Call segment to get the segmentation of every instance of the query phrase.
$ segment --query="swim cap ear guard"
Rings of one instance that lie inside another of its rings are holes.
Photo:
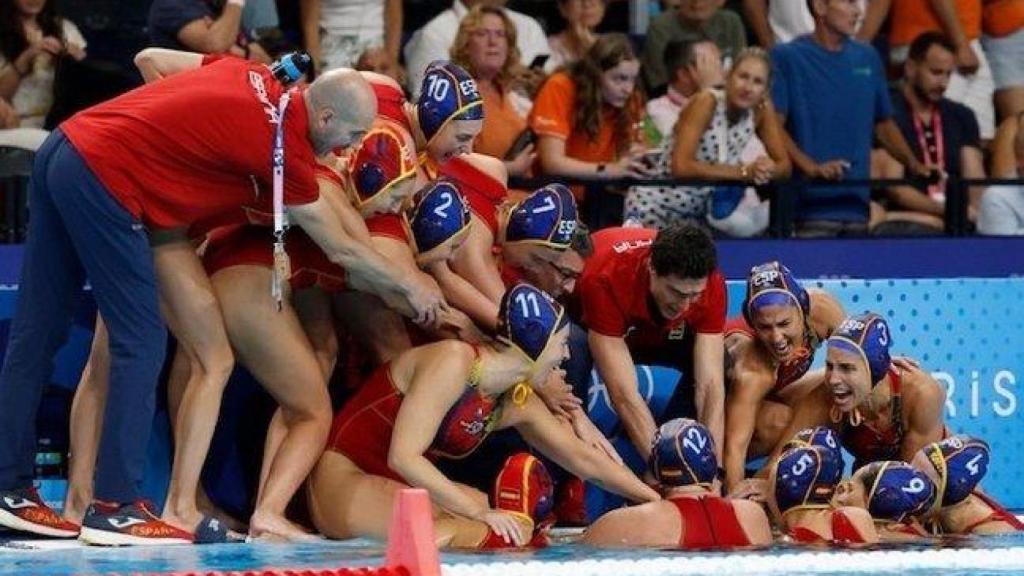
[[[381,125],[370,130],[363,138],[359,147],[350,160],[348,169],[357,207],[361,208],[397,184],[416,175],[416,160],[415,153],[405,140],[404,136],[391,126]]]
[[[483,111],[482,100],[474,80],[466,70],[451,62],[439,60],[431,63],[426,69],[417,103],[417,114],[420,126],[428,145],[451,120],[474,120],[483,119]]]
[[[901,522],[929,511],[936,496],[936,488],[933,482],[923,473],[905,462],[891,461],[872,462],[866,466],[867,470],[861,476],[865,483],[865,497],[868,511],[874,519]]]
[[[988,444],[982,440],[965,435],[957,435],[925,446],[922,451],[936,471],[939,478],[937,489],[937,496],[934,508],[952,506],[964,500],[972,493],[986,473],[990,458],[990,450]]]
[[[684,486],[697,485],[710,488],[716,477],[718,468],[714,442],[707,428],[693,419],[677,418],[660,425],[653,441],[649,468],[660,483],[667,486]]]
[[[418,261],[428,258],[433,251],[440,249],[468,232],[471,221],[467,203],[453,183],[445,180],[438,180],[429,184],[415,195],[414,204],[406,218],[411,233],[410,237],[414,245]]]
[[[829,348],[833,347],[859,355],[864,361],[869,369],[872,385],[877,385],[885,376],[891,365],[890,349],[892,342],[889,328],[885,320],[878,314],[867,312],[860,315],[848,317],[827,340]]]
[[[543,245],[559,250],[566,250],[570,245],[578,223],[578,218],[576,201],[569,189],[561,184],[554,183],[540,188],[512,207],[508,215],[503,244],[528,243]]]
[[[536,361],[544,352],[553,335],[567,323],[562,307],[543,291],[528,284],[520,283],[508,290],[500,301],[497,334],[498,339],[510,344],[522,352],[532,361]]]
[[[813,446],[817,446],[832,452],[834,456],[839,462],[841,467],[845,466],[844,458],[840,444],[833,430],[824,426],[818,426],[811,428],[806,428],[800,431],[790,440],[784,445],[783,452],[793,448]]]
[[[774,494],[780,512],[784,514],[789,510],[799,508],[827,508],[841,477],[843,469],[842,461],[836,457],[833,451],[819,446],[802,446],[785,451],[775,465],[775,483]]]
[[[793,276],[789,269],[777,261],[772,261],[752,268],[748,276],[746,296],[743,303],[742,312],[748,324],[753,327],[753,314],[758,308],[773,305],[790,305],[798,307],[801,311],[804,319],[808,318],[810,311],[810,303],[809,294]]]

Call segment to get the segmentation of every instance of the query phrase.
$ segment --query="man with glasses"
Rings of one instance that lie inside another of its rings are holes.
[[[581,274],[574,299],[576,317],[588,330],[587,347],[572,347],[571,354],[575,361],[589,350],[601,381],[592,382],[587,371],[581,383],[577,374],[569,375],[578,393],[584,388],[589,395],[605,394],[610,406],[597,406],[592,398],[589,407],[591,417],[612,438],[620,426],[629,442],[612,442],[621,452],[632,444],[638,454],[622,456],[645,467],[659,423],[678,417],[695,418],[710,429],[720,460],[724,429],[724,390],[723,333],[726,311],[726,289],[723,275],[718,271],[715,247],[708,233],[692,225],[677,223],[658,231],[640,228],[609,228],[593,234],[594,254],[588,259]],[[664,408],[657,414],[648,403],[659,394],[654,381],[647,399],[640,391],[637,365],[654,365],[675,368],[682,373],[673,390],[660,392],[670,396]],[[607,423],[616,414],[619,422]]]

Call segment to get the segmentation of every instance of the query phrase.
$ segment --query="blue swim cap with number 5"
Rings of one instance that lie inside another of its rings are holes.
[[[428,143],[452,120],[483,120],[483,103],[475,81],[466,70],[451,62],[438,60],[431,63],[426,69],[417,102],[417,115],[421,129]]]

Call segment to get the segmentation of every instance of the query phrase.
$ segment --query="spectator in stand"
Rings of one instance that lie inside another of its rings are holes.
[[[672,41],[665,48],[665,66],[670,76],[666,94],[648,101],[646,108],[648,118],[656,134],[647,133],[650,141],[656,145],[672,135],[677,119],[691,97],[699,91],[719,87],[724,84],[724,73],[722,69],[721,53],[713,41],[706,39],[698,39],[690,41]]]
[[[779,43],[788,42],[800,36],[812,33],[814,29],[814,20],[807,2],[798,0],[743,0],[743,9],[746,20],[759,45],[767,49]],[[863,13],[868,0],[856,0]],[[858,21],[858,29],[864,21]]]
[[[0,98],[8,100],[17,115],[17,122],[11,127],[41,128],[54,100],[55,63],[58,59],[67,56],[77,60],[85,59],[86,42],[75,25],[58,14],[54,0],[0,0]]]
[[[970,108],[943,97],[955,66],[955,46],[942,32],[924,32],[912,42],[904,68],[904,80],[900,89],[892,93],[893,117],[917,159],[929,167],[953,177],[984,178],[985,174],[977,120]],[[943,232],[946,193],[944,180],[922,191],[911,186],[891,186],[886,193],[886,212],[882,220],[871,229],[875,235],[897,235],[937,234]],[[874,157],[881,178],[904,178],[905,168],[883,150],[879,150]],[[982,189],[971,188],[969,218],[975,220]]]
[[[444,11],[414,33],[404,48],[408,87],[415,98],[418,94],[425,70],[430,61],[447,59],[461,20],[474,5],[483,4],[504,8],[505,0],[454,0],[451,8]],[[533,17],[508,9],[506,13],[515,25],[517,32],[517,46],[521,59],[519,64],[528,65],[539,55],[550,55],[550,50],[544,30]]]
[[[874,48],[851,38],[860,15],[858,5],[848,0],[811,0],[815,21],[815,33],[774,47],[771,52],[773,66],[772,98],[788,132],[787,145],[792,163],[808,178],[865,178],[869,176],[871,142],[874,135],[889,153],[907,167],[910,174],[928,176],[929,170],[915,158],[891,116],[891,103],[880,58]],[[797,234],[801,236],[836,236],[867,233],[870,195],[867,187],[809,187],[798,190],[796,211]]]
[[[519,150],[511,150],[527,128],[526,117],[532,105],[529,99],[513,89],[514,77],[520,67],[515,27],[503,8],[486,5],[477,5],[472,8],[462,20],[451,51],[451,60],[466,69],[474,79],[483,101],[484,113],[483,128],[474,143],[473,151],[504,160],[509,176],[526,176],[536,157],[533,144],[527,144]]]
[[[628,176],[644,176],[646,169],[640,160],[645,148],[640,142],[643,107],[642,97],[635,86],[641,68],[627,36],[613,33],[601,36],[583,58],[566,69],[549,77],[536,96],[528,121],[530,127],[537,136],[540,165],[545,174],[557,176],[599,178],[620,178]],[[574,190],[574,194],[581,196],[581,190]]]
[[[978,224],[979,233],[987,235],[1024,235],[1024,186],[1016,185],[994,186],[987,189],[982,196]],[[1024,173],[1024,111],[1002,122],[993,141],[992,148],[993,155],[991,172],[994,178],[1020,178]]]
[[[666,12],[654,18],[648,31],[643,53],[643,69],[648,88],[658,90],[664,87],[670,79],[664,64],[665,47],[669,42],[691,40],[698,38],[709,38],[718,46],[725,58],[727,69],[731,62],[746,45],[746,32],[739,16],[731,11],[722,9],[724,0],[682,0],[675,12]]]
[[[560,33],[547,37],[552,54],[544,69],[551,72],[579,60],[593,44],[597,37],[595,30],[604,18],[607,0],[558,0],[558,9],[565,23],[565,28]]]
[[[657,176],[716,177],[705,173],[713,164],[768,167],[768,163],[784,161],[785,169],[779,174],[789,175],[789,161],[778,123],[774,113],[769,116],[759,111],[757,101],[766,98],[771,68],[767,53],[759,49],[745,49],[728,75],[723,93],[717,86],[709,86],[685,99],[684,115],[694,104],[694,99],[706,96],[707,116],[680,116],[678,110],[670,125],[667,119],[660,121],[668,126],[666,136],[661,142],[661,151],[653,162],[653,171]],[[682,221],[705,228],[710,226],[730,236],[751,236],[762,232],[768,224],[768,204],[760,200],[754,189],[745,187],[723,188],[712,198],[713,188],[673,187],[638,187],[631,187],[626,199],[624,214],[628,225],[662,228],[675,221]],[[709,79],[722,78],[720,60],[707,61],[704,76]],[[761,133],[771,133],[777,144],[774,161],[767,156]],[[711,54],[718,56],[717,47],[705,42]],[[686,145],[682,146],[678,136],[686,131]],[[751,181],[760,181],[752,171],[748,170]],[[740,61],[748,61],[743,70],[739,70]],[[677,73],[677,84],[683,84],[681,75]],[[772,164],[770,171],[783,168]],[[726,142],[723,148],[712,142]],[[671,88],[668,96],[679,93]],[[720,140],[723,129],[727,138]],[[690,72],[691,84],[696,75]]]
[[[209,0],[153,0],[149,10],[148,27],[151,41],[154,46],[210,54],[232,54],[263,63],[270,63],[273,59],[257,42],[251,42],[242,25],[242,16],[246,0],[226,0],[222,3]]]
[[[1024,110],[1024,2],[1017,0],[993,0],[984,4],[982,46],[991,66],[995,89],[994,101],[997,117],[1001,120],[1012,117]]]
[[[992,72],[980,41],[982,16],[982,0],[872,0],[871,11],[888,12],[890,25],[889,29],[890,61],[899,66],[906,60],[911,42],[925,31],[943,31],[956,48],[956,70],[951,80],[945,97],[966,105],[974,111],[978,122],[982,139],[991,139],[995,129],[995,121],[993,101],[994,86]]]
[[[399,79],[399,53],[402,33],[403,11],[401,0],[300,0],[301,25],[306,48],[313,59],[317,70],[322,71],[344,67],[355,67],[363,60],[361,68],[371,68]]]

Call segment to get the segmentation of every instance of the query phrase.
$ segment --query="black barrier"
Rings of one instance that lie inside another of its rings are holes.
[[[620,206],[622,194],[607,191],[611,189],[625,189],[632,186],[662,186],[666,187],[683,186],[698,187],[735,186],[738,181],[688,178],[618,178],[612,179],[544,176],[535,178],[510,178],[509,187],[530,190],[555,182],[571,185],[582,185],[586,187],[589,207],[585,205],[581,211],[584,221],[595,230],[610,225],[606,207],[616,204],[608,199],[609,195],[618,197],[617,202]],[[923,190],[939,181],[938,177],[927,178],[914,177],[898,179],[845,179],[841,180],[797,179],[774,181],[762,186],[754,186],[762,196],[770,200],[770,221],[767,233],[770,237],[787,238],[793,236],[796,190],[808,187],[854,187],[861,186],[871,188],[905,185]],[[968,187],[975,186],[1010,185],[1024,186],[1024,178],[1008,179],[989,178],[973,179],[949,177],[946,183],[945,233],[950,236],[964,236],[970,233],[970,224],[968,218]]]

